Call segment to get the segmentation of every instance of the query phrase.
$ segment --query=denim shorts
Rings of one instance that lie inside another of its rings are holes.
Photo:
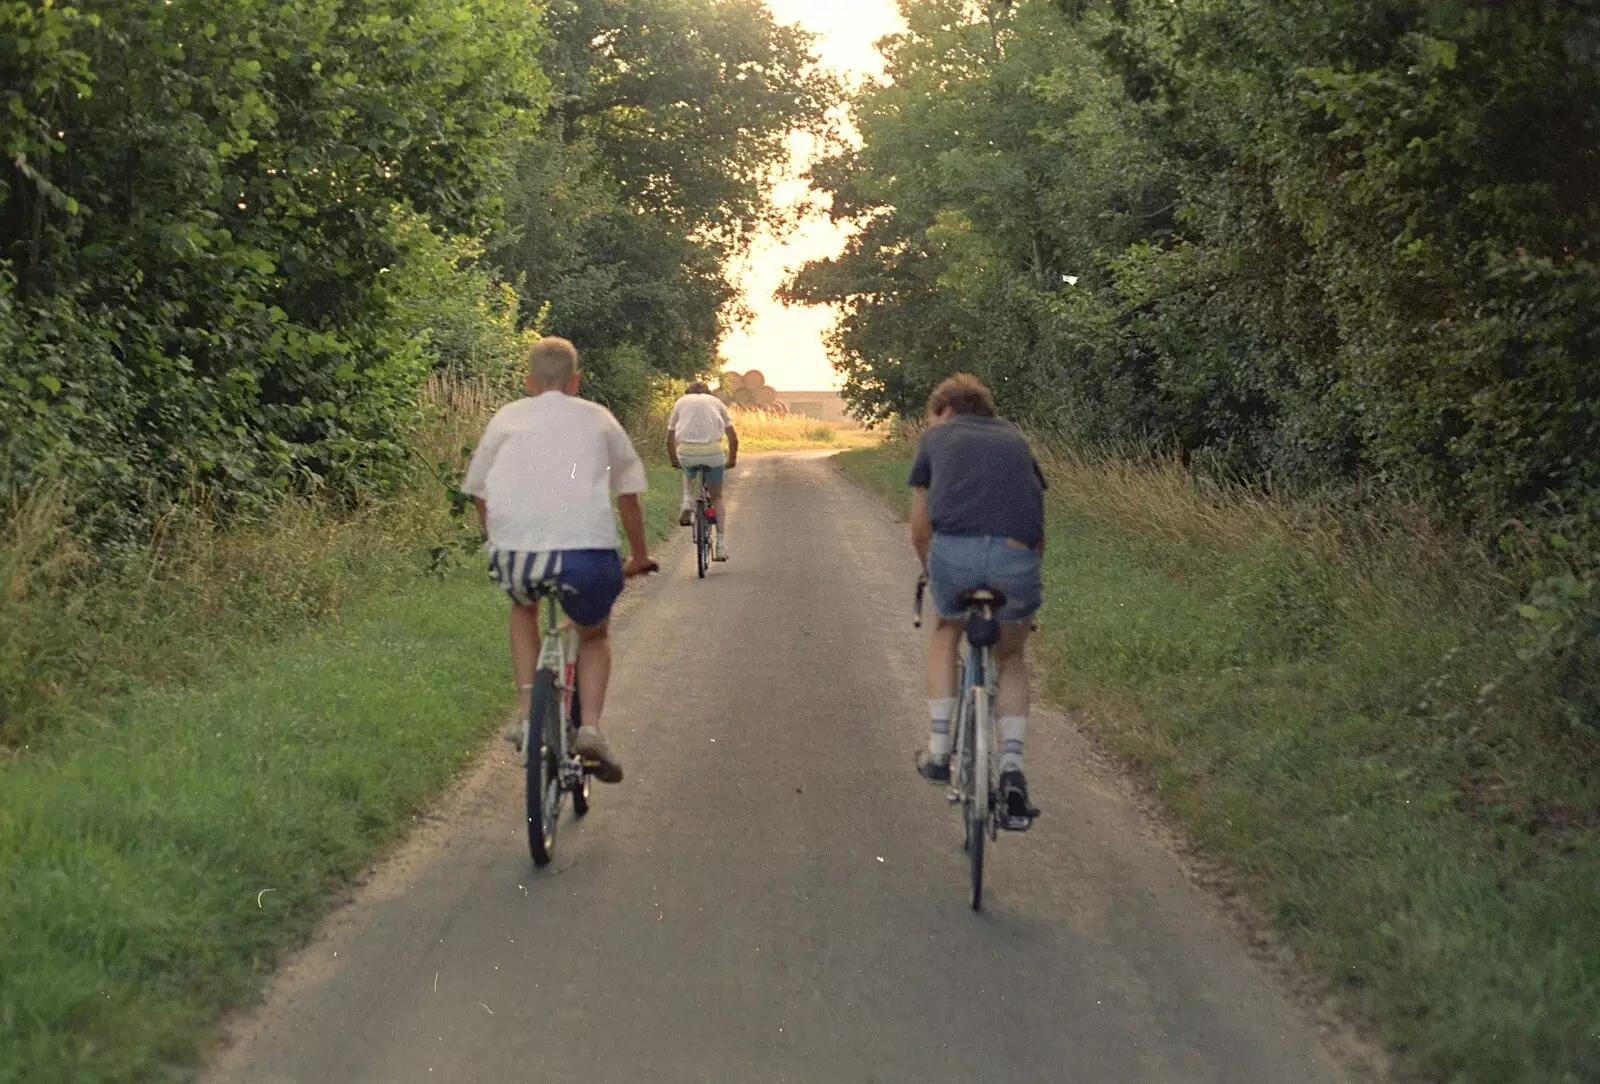
[[[725,474],[725,455],[719,451],[713,455],[680,455],[680,464],[684,472],[692,481],[695,474],[704,471],[708,485],[722,485]]]
[[[941,619],[954,620],[963,616],[959,597],[967,591],[981,587],[996,589],[1005,595],[1006,603],[995,616],[1003,623],[1027,622],[1042,605],[1041,560],[1037,551],[1002,537],[934,534],[929,553],[928,572],[934,606]]]
[[[563,586],[557,597],[563,610],[575,624],[585,627],[595,627],[605,622],[624,585],[624,574],[619,552],[613,549],[580,549],[537,553],[494,550],[490,552],[489,571],[496,582],[518,605],[532,605],[534,587],[543,579],[555,579]]]

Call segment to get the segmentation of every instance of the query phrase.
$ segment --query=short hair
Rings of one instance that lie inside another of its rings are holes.
[[[951,408],[955,414],[976,415],[993,418],[996,414],[994,399],[989,389],[974,376],[964,373],[957,373],[941,382],[931,393],[927,402],[927,411],[930,416],[939,414],[946,407]]]
[[[710,394],[710,388],[705,382],[699,381],[695,381],[687,386],[685,394]]]
[[[568,339],[552,336],[541,338],[531,347],[528,358],[528,372],[534,386],[542,390],[556,389],[564,386],[577,370],[578,352]]]

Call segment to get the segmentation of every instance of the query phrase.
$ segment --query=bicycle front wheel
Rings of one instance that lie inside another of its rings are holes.
[[[535,866],[546,866],[553,857],[561,798],[560,765],[561,748],[559,694],[555,673],[545,668],[535,675],[528,741],[526,777],[526,807],[530,852]]]

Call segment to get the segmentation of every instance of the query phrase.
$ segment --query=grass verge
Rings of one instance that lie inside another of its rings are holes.
[[[219,1011],[250,999],[279,954],[302,941],[334,899],[474,755],[511,700],[504,643],[504,604],[475,557],[460,559],[439,576],[424,575],[430,556],[411,535],[361,543],[371,559],[350,563],[326,517],[299,531],[273,533],[264,523],[253,545],[287,571],[298,561],[328,571],[329,589],[318,608],[217,633],[229,646],[186,655],[183,670],[168,674],[135,656],[99,699],[81,697],[19,756],[0,766],[0,1055],[0,1084],[72,1084],[169,1078],[194,1062]],[[644,513],[652,542],[676,529],[677,475],[669,468],[652,468]],[[143,610],[157,618],[146,647],[205,632],[192,622],[213,612],[209,603]],[[355,575],[373,575],[373,584],[349,585]],[[284,637],[292,616],[302,627]]]
[[[1112,461],[1042,455],[1051,484],[1044,609],[1036,652],[1044,688],[1145,776],[1192,839],[1221,861],[1347,1010],[1376,1023],[1408,1068],[1454,1081],[1572,1083],[1600,1078],[1600,751],[1553,706],[1539,674],[1517,668],[1520,632],[1506,617],[1517,599],[1474,554],[1424,531],[1357,521],[1313,502],[1273,502],[1213,487],[1173,466],[1135,468]],[[908,451],[904,446],[844,453],[840,467],[905,511]]]
[[[459,570],[444,580],[411,583],[403,593],[360,608],[346,622],[218,672],[203,690],[133,693],[108,706],[105,726],[71,730],[6,769],[0,799],[0,907],[8,931],[0,952],[0,1078],[6,1084],[158,1079],[191,1061],[216,1012],[248,997],[277,954],[305,937],[335,888],[354,877],[476,750],[506,696],[502,604],[477,576]]]

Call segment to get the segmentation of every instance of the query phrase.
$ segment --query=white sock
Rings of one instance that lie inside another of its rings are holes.
[[[1027,717],[1023,716],[1000,717],[999,728],[1002,744],[1001,771],[1022,771],[1023,750],[1027,725]]]
[[[957,700],[953,698],[929,699],[928,704],[930,720],[929,753],[936,759],[949,759],[952,745],[951,722]]]

